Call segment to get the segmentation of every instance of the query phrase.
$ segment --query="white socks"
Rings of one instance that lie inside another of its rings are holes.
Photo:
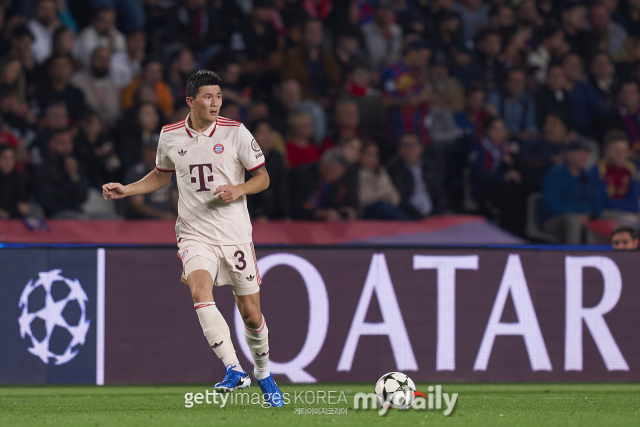
[[[194,307],[198,316],[203,332],[209,344],[218,357],[222,360],[226,369],[230,366],[234,366],[234,370],[241,372],[242,370],[233,345],[230,334],[230,330],[224,318],[216,307],[214,301],[202,303],[195,303]]]
[[[255,364],[254,375],[256,379],[261,380],[267,378],[270,374],[268,367],[269,356],[268,329],[263,315],[261,327],[255,330],[248,328],[245,324],[245,339],[250,351]]]

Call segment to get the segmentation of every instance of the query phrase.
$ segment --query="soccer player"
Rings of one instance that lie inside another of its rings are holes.
[[[103,197],[108,200],[149,193],[167,185],[175,171],[179,190],[178,218],[175,227],[180,259],[183,264],[182,281],[189,286],[196,311],[205,336],[216,355],[223,361],[226,371],[224,379],[213,387],[218,392],[228,392],[249,387],[251,382],[249,376],[241,367],[232,342],[228,325],[216,306],[212,292],[214,286],[230,285],[245,325],[244,335],[255,363],[253,374],[261,389],[265,400],[272,406],[283,406],[282,395],[268,368],[268,329],[260,308],[259,292],[261,281],[252,241],[252,229],[247,209],[246,194],[254,194],[265,190],[269,184],[269,178],[260,146],[242,123],[218,116],[222,104],[221,79],[215,72],[200,70],[190,76],[186,85],[186,103],[192,109],[184,120],[163,127],[158,144],[155,169],[138,182],[125,186],[119,183],[103,184]],[[252,178],[245,183],[245,168],[252,174]]]

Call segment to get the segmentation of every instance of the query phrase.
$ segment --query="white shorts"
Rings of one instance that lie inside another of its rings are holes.
[[[230,285],[234,295],[250,295],[260,291],[261,279],[258,269],[253,243],[248,243],[236,245],[212,245],[193,240],[183,239],[178,244],[179,249],[178,255],[183,265],[182,281],[185,282],[191,272],[201,269],[208,270],[216,286]]]

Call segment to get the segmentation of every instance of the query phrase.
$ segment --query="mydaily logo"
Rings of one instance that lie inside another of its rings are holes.
[[[447,393],[442,391],[442,385],[436,385],[427,387],[427,394],[420,391],[415,391],[415,398],[411,404],[392,404],[391,400],[393,395],[387,396],[386,401],[380,405],[375,393],[355,393],[353,405],[354,409],[378,409],[379,416],[384,416],[389,410],[393,408],[402,410],[410,408],[416,410],[435,410],[439,411],[444,409],[443,416],[450,416],[457,405],[458,397],[458,393]]]

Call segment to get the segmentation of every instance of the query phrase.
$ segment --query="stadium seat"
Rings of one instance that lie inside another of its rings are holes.
[[[541,229],[539,219],[539,209],[543,196],[543,192],[537,192],[529,195],[527,199],[526,236],[530,239],[547,243],[559,243],[560,239],[556,236],[545,232]]]

